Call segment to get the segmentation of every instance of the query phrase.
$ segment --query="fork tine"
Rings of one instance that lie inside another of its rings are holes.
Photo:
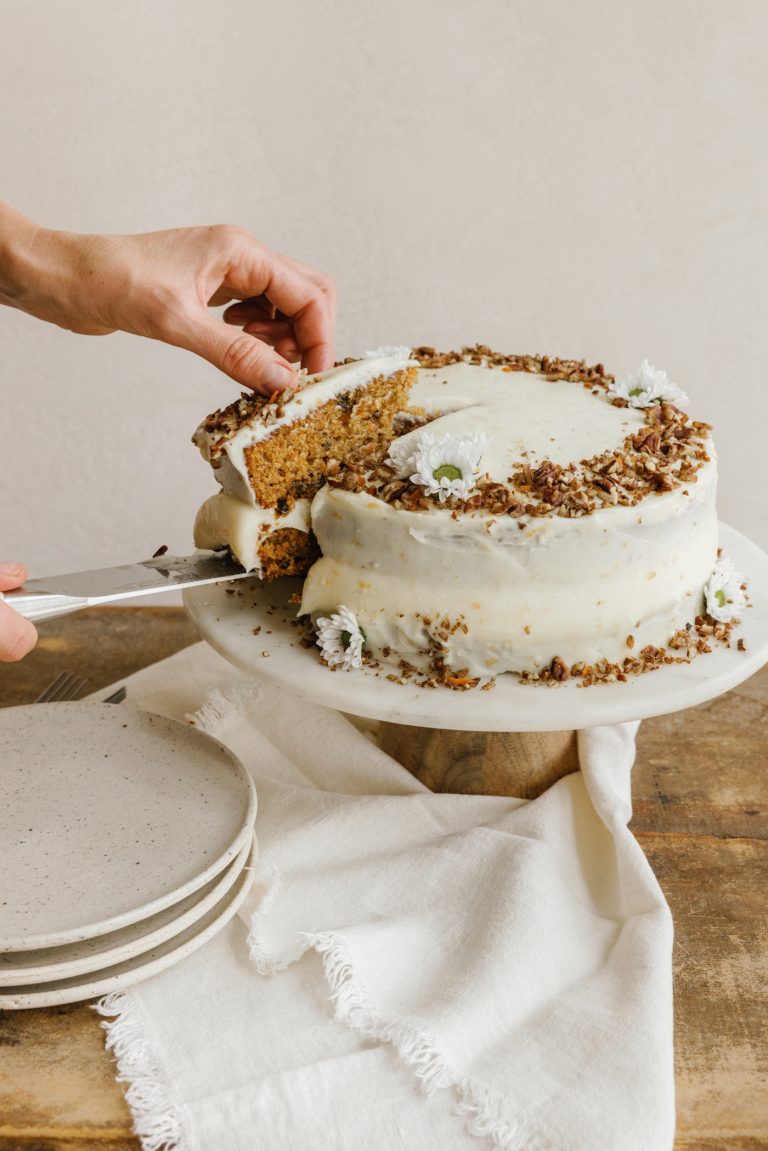
[[[73,674],[71,679],[62,692],[57,697],[57,701],[72,701],[78,699],[82,694],[88,682],[85,678],[79,677]]]
[[[78,698],[82,693],[88,681],[70,672],[68,672],[57,688],[48,698],[46,702],[61,702],[74,700]]]
[[[66,700],[69,692],[69,689],[75,678],[73,672],[68,671],[64,676],[59,685],[48,697],[48,703],[57,703],[61,700]]]
[[[49,698],[48,702],[56,702],[68,699],[70,690],[76,678],[72,672],[67,672],[59,685]]]
[[[103,700],[102,703],[118,704],[124,701],[127,695],[127,689],[125,685],[123,685]]]
[[[70,701],[80,698],[88,684],[88,680],[78,676],[69,671],[62,671],[44,690],[33,702],[38,703]]]
[[[40,694],[33,702],[38,703],[49,702],[53,699],[57,698],[56,694],[63,684],[69,679],[70,673],[66,671],[61,671],[55,678]]]

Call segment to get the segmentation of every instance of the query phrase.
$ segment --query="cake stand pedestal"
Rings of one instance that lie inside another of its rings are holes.
[[[432,791],[471,794],[505,795],[533,800],[560,778],[579,769],[576,731],[520,732],[454,731],[383,722],[379,730],[379,745]]]
[[[230,662],[248,673],[260,673],[293,694],[352,715],[380,721],[381,746],[433,790],[534,798],[563,776],[577,770],[576,730],[667,714],[710,700],[740,684],[768,661],[768,556],[737,531],[721,524],[720,545],[748,581],[752,607],[746,608],[730,648],[719,645],[687,664],[672,664],[630,680],[581,688],[573,680],[550,687],[521,684],[516,676],[499,676],[493,690],[460,692],[428,688],[387,680],[387,670],[368,667],[352,672],[332,672],[321,662],[317,649],[304,647],[295,624],[297,579],[264,585],[256,580],[188,589],[183,593],[185,604],[202,637]],[[745,650],[737,650],[736,639],[743,639]]]

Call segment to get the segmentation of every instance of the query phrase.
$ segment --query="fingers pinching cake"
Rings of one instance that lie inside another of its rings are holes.
[[[687,415],[687,398],[663,373],[644,362],[637,372],[618,381],[601,366],[547,357],[503,355],[481,346],[443,354],[427,347],[382,349],[300,382],[296,390],[267,399],[250,394],[206,419],[193,437],[223,488],[201,507],[195,526],[195,544],[205,548],[228,547],[244,566],[266,580],[297,574],[305,577],[298,614],[311,619],[323,659],[335,670],[379,662],[392,677],[463,689],[490,686],[497,675],[511,671],[527,681],[553,683],[577,676],[583,684],[618,679],[708,650],[712,637],[726,641],[745,600],[742,580],[719,554],[715,502],[717,467],[710,426]]]

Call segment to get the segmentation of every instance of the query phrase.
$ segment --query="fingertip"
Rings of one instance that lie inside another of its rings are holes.
[[[0,661],[7,662],[15,662],[25,657],[36,645],[38,641],[38,634],[36,629],[30,621],[21,616],[5,603],[0,603]]]
[[[253,318],[254,314],[254,309],[242,306],[240,304],[227,307],[222,314],[221,318],[229,325],[242,327],[248,320]]]
[[[14,561],[4,561],[0,563],[0,574],[12,576],[21,574],[25,574],[26,570],[24,564]]]
[[[264,395],[269,395],[295,386],[297,381],[296,373],[289,363],[280,356],[268,345],[254,336],[243,332],[230,339],[224,349],[217,365],[240,384]]]
[[[258,320],[267,321],[275,319],[276,310],[273,304],[263,296],[258,296],[236,301],[228,306],[222,314],[223,321],[234,326],[243,326],[250,321]]]
[[[0,562],[0,590],[5,591],[12,590],[21,586],[27,578],[27,570],[24,564],[16,562],[9,562]]]
[[[259,382],[268,394],[279,392],[295,386],[297,381],[296,371],[285,360],[276,359],[265,363],[261,372]]]

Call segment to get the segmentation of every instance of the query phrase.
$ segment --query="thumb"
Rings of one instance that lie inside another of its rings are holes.
[[[196,354],[200,355],[240,384],[266,395],[295,385],[297,377],[293,368],[269,346],[254,336],[242,331],[233,330],[231,326],[205,315],[177,339],[179,345]]]
[[[15,611],[6,603],[0,600],[0,661],[6,662],[19,660],[32,649],[37,641],[37,633],[33,624]]]

